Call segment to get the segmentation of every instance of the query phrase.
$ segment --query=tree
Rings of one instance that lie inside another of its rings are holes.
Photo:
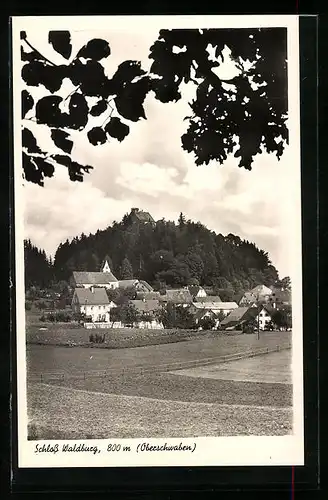
[[[126,280],[133,279],[133,271],[132,266],[130,262],[127,257],[125,257],[122,262],[120,273],[121,277],[121,280]]]
[[[273,312],[271,317],[273,322],[278,328],[282,328],[286,329],[292,327],[292,316],[291,307],[284,307],[284,308],[276,310]]]
[[[133,304],[131,304],[127,302],[118,306],[117,308],[112,309],[111,313],[113,318],[113,312],[115,311],[114,315],[115,319],[115,321],[120,321],[124,324],[132,324],[138,321],[139,317],[139,315],[138,311]]]
[[[214,318],[213,317],[205,316],[199,321],[199,325],[202,329],[203,330],[212,330],[215,326],[216,323]]]
[[[186,221],[186,219],[182,212],[181,212],[178,219],[178,226],[181,228],[185,225]]]
[[[32,46],[25,31],[21,31],[21,42],[22,78],[27,87],[21,91],[23,126],[22,130],[23,152],[23,167],[25,179],[43,186],[45,177],[53,177],[57,164],[65,166],[72,181],[83,181],[84,175],[92,169],[92,165],[83,165],[71,158],[74,143],[72,132],[84,133],[91,118],[99,118],[99,123],[88,130],[86,137],[90,143],[96,146],[113,140],[122,141],[129,135],[131,124],[145,118],[144,101],[150,91],[161,103],[176,102],[181,99],[184,85],[196,85],[196,98],[190,102],[191,115],[185,118],[190,124],[181,138],[183,150],[194,154],[196,165],[208,164],[212,160],[223,163],[230,153],[239,158],[239,166],[250,170],[255,156],[264,151],[275,154],[279,160],[288,141],[287,115],[287,30],[283,28],[256,28],[250,29],[161,29],[158,38],[150,48],[149,57],[152,61],[150,71],[146,72],[141,66],[140,61],[128,60],[122,62],[112,76],[108,77],[101,62],[110,56],[111,48],[106,40],[96,38],[91,40],[73,54],[70,31],[50,31],[48,40],[54,51],[60,54],[68,63],[57,65]],[[53,154],[42,149],[27,124],[27,120],[35,121],[38,126],[48,126],[53,142],[64,154]],[[235,64],[235,77],[226,80],[219,76],[217,70],[227,57]],[[64,79],[69,79],[75,87],[74,91],[64,98],[59,93]],[[49,93],[36,100],[30,88],[41,86]],[[66,102],[68,109],[64,112],[61,107]],[[231,51],[228,55],[225,46]]]
[[[184,256],[182,256],[181,261],[185,263],[188,267],[191,278],[192,279],[196,279],[199,283],[201,279],[204,269],[204,263],[202,259],[196,252],[188,251],[188,253]]]
[[[278,283],[279,288],[289,291],[291,291],[291,280],[289,276],[282,278]]]
[[[158,318],[163,324],[165,328],[193,329],[196,328],[196,323],[194,317],[188,308],[174,304],[168,303],[158,314]]]

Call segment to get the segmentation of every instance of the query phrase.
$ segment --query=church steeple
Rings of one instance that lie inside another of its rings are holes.
[[[106,255],[101,265],[100,271],[105,273],[107,272],[111,272],[111,266],[110,268],[111,262],[111,260],[108,255]]]

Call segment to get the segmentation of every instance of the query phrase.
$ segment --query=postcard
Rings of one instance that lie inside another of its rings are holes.
[[[12,65],[14,156],[15,262],[17,363],[18,467],[74,467],[304,465],[303,404],[301,190],[298,16],[130,16],[12,17]]]

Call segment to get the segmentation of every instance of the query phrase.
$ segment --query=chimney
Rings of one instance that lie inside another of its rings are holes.
[[[94,286],[91,286],[90,289],[93,294],[94,292]]]

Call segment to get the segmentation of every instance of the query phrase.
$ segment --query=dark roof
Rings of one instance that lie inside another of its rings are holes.
[[[153,289],[146,281],[142,280],[135,279],[131,279],[129,280],[119,280],[119,288],[127,288],[134,287],[139,283],[143,285],[149,292],[153,291]]]
[[[207,295],[209,296],[201,297],[195,297],[194,301],[197,302],[217,302],[222,302],[221,298],[217,295],[218,296],[213,296]]]
[[[130,300],[130,303],[135,306],[136,309],[140,312],[151,312],[160,309],[160,304],[158,300]]]
[[[275,301],[289,303],[291,302],[291,291],[289,290],[272,289],[272,294],[269,298],[273,300],[271,301]]]
[[[239,307],[235,309],[234,309],[221,321],[221,325],[225,326],[226,325],[236,325],[244,321],[255,318],[258,314],[259,308],[255,307]]]
[[[188,289],[174,289],[170,290],[166,290],[166,293],[160,297],[162,301],[181,304],[186,303],[191,303],[192,301],[192,296],[189,291]]]
[[[147,288],[149,292],[152,292],[153,290],[152,286],[144,280],[139,280],[139,282]]]
[[[119,280],[119,288],[124,288],[122,289],[128,288],[136,286],[134,285],[139,281],[136,279],[132,279],[128,280]]]
[[[102,305],[109,304],[109,300],[104,288],[97,288],[93,288],[93,293],[90,289],[84,288],[76,288],[74,294],[78,299],[80,305]]]
[[[78,285],[87,284],[94,285],[107,284],[118,281],[116,277],[110,272],[87,272],[73,271],[73,278],[77,286]]]

